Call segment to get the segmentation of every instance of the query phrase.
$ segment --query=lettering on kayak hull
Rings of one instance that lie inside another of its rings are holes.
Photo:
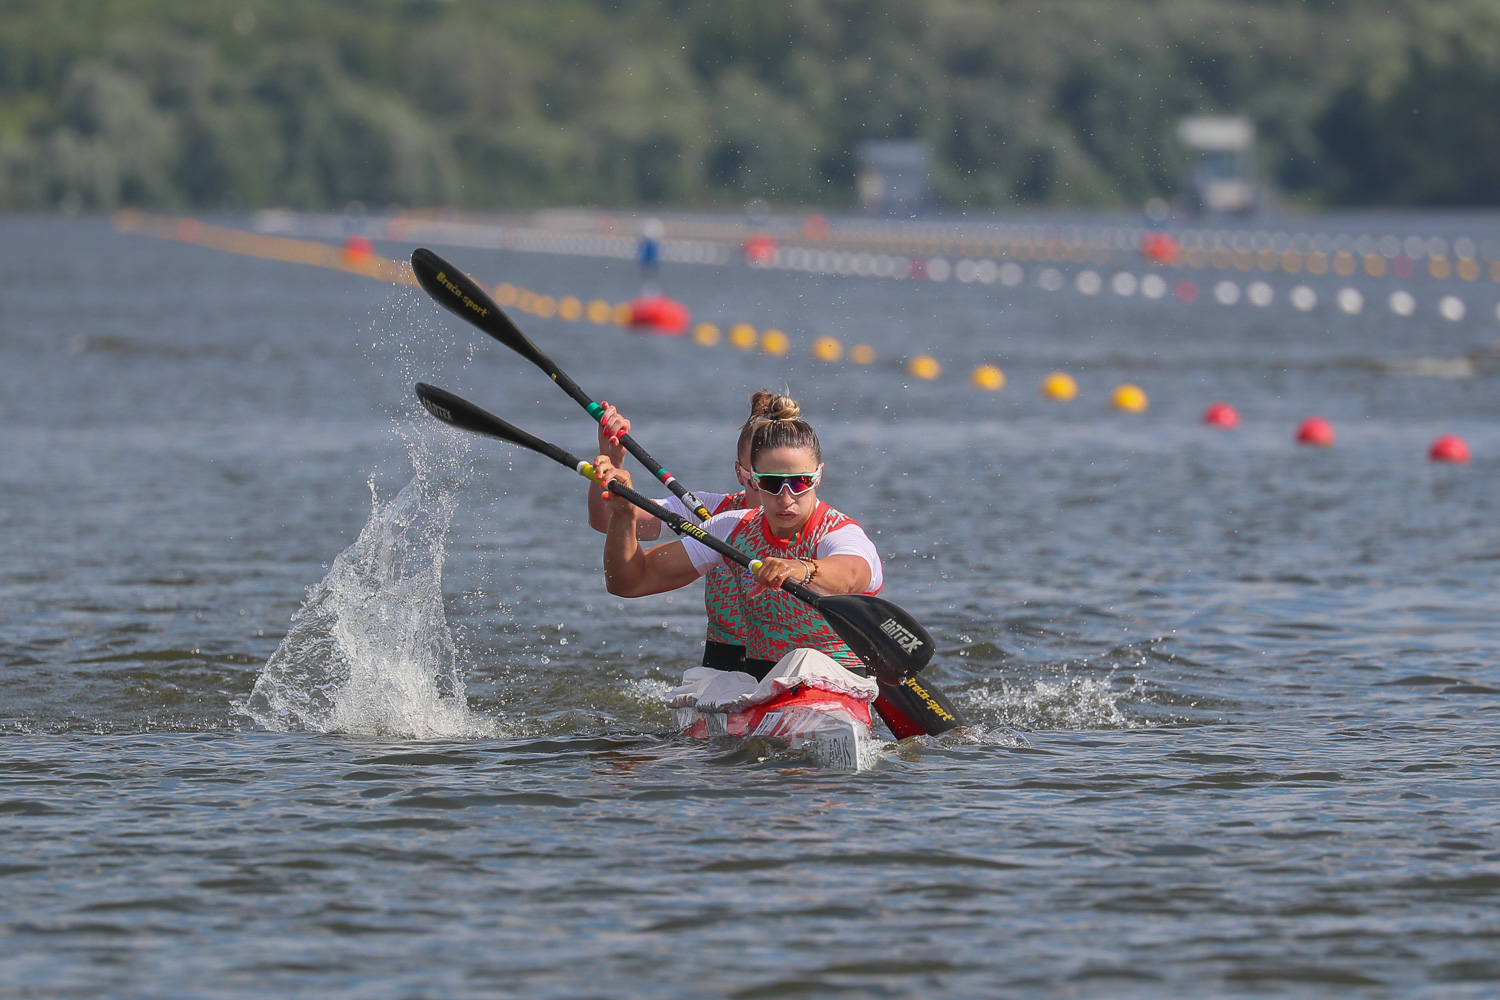
[[[675,721],[682,735],[689,738],[760,738],[792,750],[806,752],[822,767],[832,770],[857,772],[870,768],[878,755],[877,744],[870,732],[868,704],[852,698],[809,689],[799,689],[768,704],[753,706],[741,712],[701,712],[688,707],[674,708]]]

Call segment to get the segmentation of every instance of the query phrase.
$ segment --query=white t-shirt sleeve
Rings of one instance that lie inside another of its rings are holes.
[[[871,579],[865,594],[875,595],[883,587],[883,570],[881,560],[871,540],[859,525],[851,522],[823,536],[818,543],[817,554],[819,558],[836,555],[854,555],[862,558],[870,565]]]
[[[712,549],[693,538],[685,537],[681,539],[692,564],[700,576],[705,575],[716,567],[723,565],[734,565],[731,561]],[[702,525],[706,532],[719,539],[726,541],[741,519],[752,514],[752,510],[741,509],[725,512],[714,516]]]

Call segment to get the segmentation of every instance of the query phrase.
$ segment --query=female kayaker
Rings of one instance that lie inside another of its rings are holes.
[[[703,528],[763,562],[753,577],[736,567],[734,578],[744,616],[747,661],[773,664],[798,647],[818,650],[853,672],[863,673],[863,664],[814,609],[778,589],[787,580],[800,582],[823,594],[877,593],[883,581],[880,559],[872,542],[856,522],[818,499],[817,488],[824,471],[820,445],[813,427],[801,419],[798,404],[784,398],[752,424],[749,446],[749,477],[760,492],[760,506],[715,514]],[[706,573],[732,565],[716,552],[689,538],[646,549],[640,547],[634,509],[623,500],[607,495],[607,483],[616,480],[630,486],[630,476],[603,453],[594,461],[609,513],[604,558],[607,590],[618,596],[643,596],[679,589]]]
[[[711,669],[747,672],[759,678],[764,676],[774,663],[763,661],[747,662],[745,647],[745,632],[736,575],[738,567],[722,566],[707,573],[705,582],[706,632],[702,665]],[[798,404],[789,398],[762,390],[751,395],[749,414],[739,433],[733,474],[742,489],[730,494],[702,493],[698,496],[713,514],[759,505],[759,496],[750,473],[750,441],[756,420],[773,410],[786,411]],[[625,452],[619,438],[630,431],[631,422],[606,401],[599,429],[599,448],[615,468],[624,462]],[[602,533],[608,528],[611,513],[602,496],[602,488],[595,483],[588,491],[589,526]],[[660,537],[663,522],[647,512],[633,507],[638,539],[650,541]],[[670,496],[655,501],[680,516],[695,518],[678,497]]]

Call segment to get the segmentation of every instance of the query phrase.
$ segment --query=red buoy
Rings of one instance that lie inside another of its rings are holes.
[[[1429,451],[1429,458],[1433,461],[1457,463],[1466,463],[1470,461],[1470,449],[1464,440],[1456,435],[1446,434],[1437,438],[1433,443]]]
[[[1228,429],[1236,428],[1239,424],[1240,418],[1235,408],[1227,402],[1218,401],[1211,404],[1205,411],[1202,419],[1205,424]]]
[[[1176,240],[1165,232],[1153,231],[1142,237],[1140,244],[1141,253],[1149,263],[1161,265],[1171,265],[1176,263],[1181,249]]]
[[[1198,296],[1198,286],[1190,279],[1184,278],[1177,283],[1175,290],[1175,294],[1178,299],[1183,302],[1188,303],[1194,302]]]
[[[1304,420],[1299,427],[1296,436],[1296,441],[1301,444],[1322,447],[1328,447],[1333,445],[1335,440],[1335,434],[1331,424],[1326,419],[1314,416]]]
[[[686,306],[663,295],[640,296],[629,303],[629,325],[638,332],[662,335],[681,335],[687,330],[690,320],[690,313]]]
[[[375,254],[374,244],[368,237],[361,235],[350,235],[343,241],[342,252],[344,263],[349,266],[359,267],[367,265],[373,261]]]
[[[747,262],[755,266],[766,266],[774,261],[777,250],[777,242],[771,237],[764,234],[755,234],[747,238],[743,246],[743,252]]]

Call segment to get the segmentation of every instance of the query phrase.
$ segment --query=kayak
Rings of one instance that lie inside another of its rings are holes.
[[[843,771],[862,771],[870,766],[875,741],[872,736],[869,703],[857,698],[815,688],[799,688],[743,711],[706,713],[690,707],[675,708],[674,713],[681,735],[690,739],[739,738],[761,738],[790,750],[809,752],[822,768]]]
[[[868,769],[874,757],[870,703],[879,695],[875,681],[854,674],[816,650],[798,649],[788,654],[759,682],[749,674],[699,667],[686,671],[683,684],[667,697],[681,735],[689,739],[758,738],[791,750],[808,752],[823,768],[855,772]]]

